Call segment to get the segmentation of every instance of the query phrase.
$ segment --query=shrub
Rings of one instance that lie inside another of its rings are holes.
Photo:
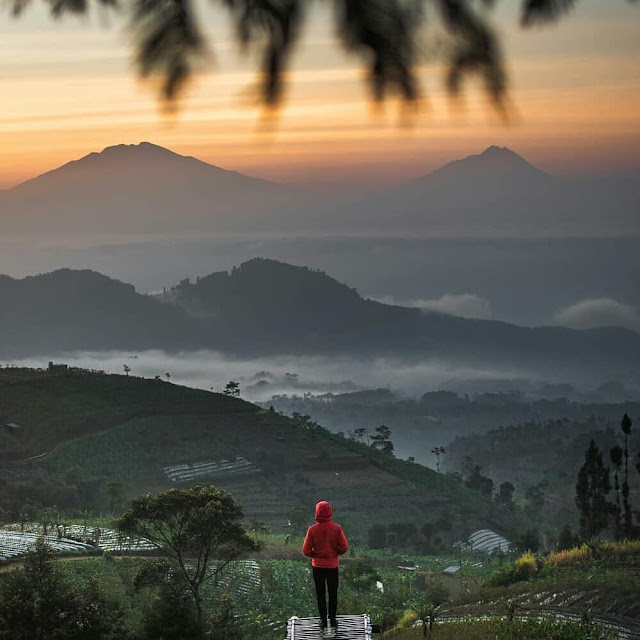
[[[521,556],[512,564],[508,565],[492,574],[488,582],[489,586],[506,586],[517,582],[527,580],[538,571],[538,562],[535,556],[532,552],[528,551]]]
[[[537,572],[537,560],[533,552],[527,551],[514,562],[516,577],[517,575],[518,580],[526,580]]]
[[[603,542],[601,549],[604,554],[619,559],[625,558],[629,556],[640,555],[640,540],[624,540],[619,542]]]
[[[397,628],[411,628],[418,618],[416,611],[405,611],[399,620],[397,624]]]
[[[583,544],[577,547],[552,553],[547,558],[546,563],[551,567],[560,567],[569,566],[576,563],[586,561],[592,559],[592,550],[587,544]]]

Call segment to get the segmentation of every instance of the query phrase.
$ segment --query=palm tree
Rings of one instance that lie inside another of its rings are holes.
[[[478,9],[479,4],[486,8],[493,4],[491,0],[479,3],[472,0],[333,0],[339,41],[346,50],[360,57],[368,68],[368,81],[374,99],[382,100],[390,90],[397,92],[410,102],[420,95],[416,72],[422,48],[419,38],[427,16],[438,15],[446,33],[447,88],[453,94],[458,93],[465,75],[472,73],[481,74],[488,94],[497,105],[502,105],[506,93],[507,81],[499,40],[487,18],[487,12]],[[160,77],[162,97],[170,103],[180,96],[194,68],[209,56],[209,46],[198,22],[192,0],[130,0],[129,5],[138,72],[143,77]],[[309,4],[307,0],[219,0],[220,5],[230,12],[239,42],[246,48],[259,47],[262,71],[262,98],[267,105],[278,105],[283,93],[283,81]],[[521,25],[526,27],[555,21],[577,4],[577,0],[521,0]],[[74,0],[58,0],[50,5],[55,18],[65,13],[84,13],[91,3]],[[26,0],[10,0],[15,16],[30,3]],[[95,0],[105,6],[116,6],[116,0]]]
[[[432,447],[431,452],[432,454],[436,455],[437,460],[436,465],[436,470],[439,474],[440,470],[440,456],[444,454],[446,454],[446,450],[444,446],[437,446],[433,448]]]

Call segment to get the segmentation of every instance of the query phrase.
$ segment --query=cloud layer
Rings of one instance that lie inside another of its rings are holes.
[[[51,360],[85,368],[123,374],[125,365],[130,367],[131,375],[152,378],[157,376],[175,383],[207,390],[222,391],[228,380],[238,380],[241,385],[242,397],[251,400],[264,400],[278,393],[317,393],[349,391],[358,387],[370,388],[387,387],[398,389],[410,394],[420,395],[426,391],[442,388],[443,383],[451,384],[456,380],[492,380],[498,378],[527,377],[527,372],[506,368],[500,370],[454,364],[434,359],[420,362],[411,362],[390,358],[362,359],[327,357],[292,357],[288,356],[251,359],[233,359],[212,351],[185,352],[172,354],[157,350],[130,353],[118,351],[104,352],[81,352],[44,355],[40,357],[17,360],[11,364],[22,366],[41,367]],[[294,385],[283,384],[287,373],[297,374],[300,380]],[[263,387],[254,384],[263,378],[274,383]]]
[[[610,298],[598,298],[596,299],[585,299],[562,309],[555,315],[555,321],[559,324],[573,328],[582,329],[609,326],[620,326],[640,332],[640,312],[631,305],[625,304]]]
[[[483,319],[491,319],[493,316],[491,302],[487,299],[471,293],[445,293],[440,298],[430,299],[415,298],[402,300],[387,296],[377,299],[381,302],[388,304],[393,304],[410,307],[418,308],[426,312],[433,311],[466,318]]]

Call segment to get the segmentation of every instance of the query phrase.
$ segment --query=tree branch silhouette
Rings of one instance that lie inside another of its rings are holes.
[[[368,72],[367,77],[373,99],[382,101],[390,94],[399,94],[405,101],[413,102],[422,95],[416,75],[420,60],[419,35],[429,16],[439,15],[450,42],[446,56],[448,64],[446,87],[451,95],[459,94],[465,77],[475,73],[482,77],[487,95],[500,109],[507,94],[508,82],[499,40],[488,19],[488,13],[496,0],[322,0],[333,4],[339,43],[348,51],[359,57]],[[122,8],[130,12],[135,56],[138,72],[143,78],[157,78],[160,83],[160,95],[166,105],[173,106],[184,91],[197,66],[206,58],[209,48],[196,19],[193,0],[92,0],[103,7]],[[226,9],[232,17],[237,39],[245,49],[258,48],[261,55],[261,97],[265,105],[278,106],[283,98],[285,74],[310,0],[211,0]],[[580,0],[521,0],[521,25],[525,28],[557,21],[573,9]],[[90,0],[45,0],[54,19],[69,14],[84,14],[89,8]],[[22,14],[32,0],[12,0],[9,5],[14,16]]]

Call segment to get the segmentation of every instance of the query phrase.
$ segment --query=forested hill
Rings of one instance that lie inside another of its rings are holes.
[[[161,304],[152,298],[138,294],[133,287],[90,270],[75,270],[63,269],[50,273],[17,280],[6,276],[0,276],[0,352],[4,358],[57,353],[74,350],[93,349],[142,349],[163,346],[167,348],[197,346],[201,342],[200,325],[180,310]]]
[[[361,354],[418,357],[439,357],[458,362],[543,368],[555,375],[560,370],[571,367],[580,371],[591,369],[601,376],[611,368],[621,371],[637,372],[640,359],[640,335],[625,329],[607,328],[578,331],[559,327],[524,328],[497,321],[467,319],[435,312],[426,313],[418,309],[384,304],[363,298],[355,291],[322,272],[266,259],[253,259],[228,272],[219,272],[200,278],[194,283],[183,282],[159,298],[186,310],[215,329],[214,334],[235,351],[249,354],[262,353],[357,353]]]
[[[0,292],[3,308],[0,318],[0,354],[5,358],[56,353],[75,350],[140,349],[186,350],[208,348],[246,356],[286,354],[383,356],[417,359],[438,358],[452,363],[488,367],[500,366],[569,378],[597,373],[598,378],[637,376],[640,359],[640,334],[620,328],[577,330],[558,327],[525,328],[496,321],[467,319],[419,309],[388,305],[367,299],[322,272],[265,259],[253,259],[228,272],[215,273],[191,283],[183,282],[159,297],[140,295],[132,287],[94,272],[64,270],[20,280],[0,277]]]

